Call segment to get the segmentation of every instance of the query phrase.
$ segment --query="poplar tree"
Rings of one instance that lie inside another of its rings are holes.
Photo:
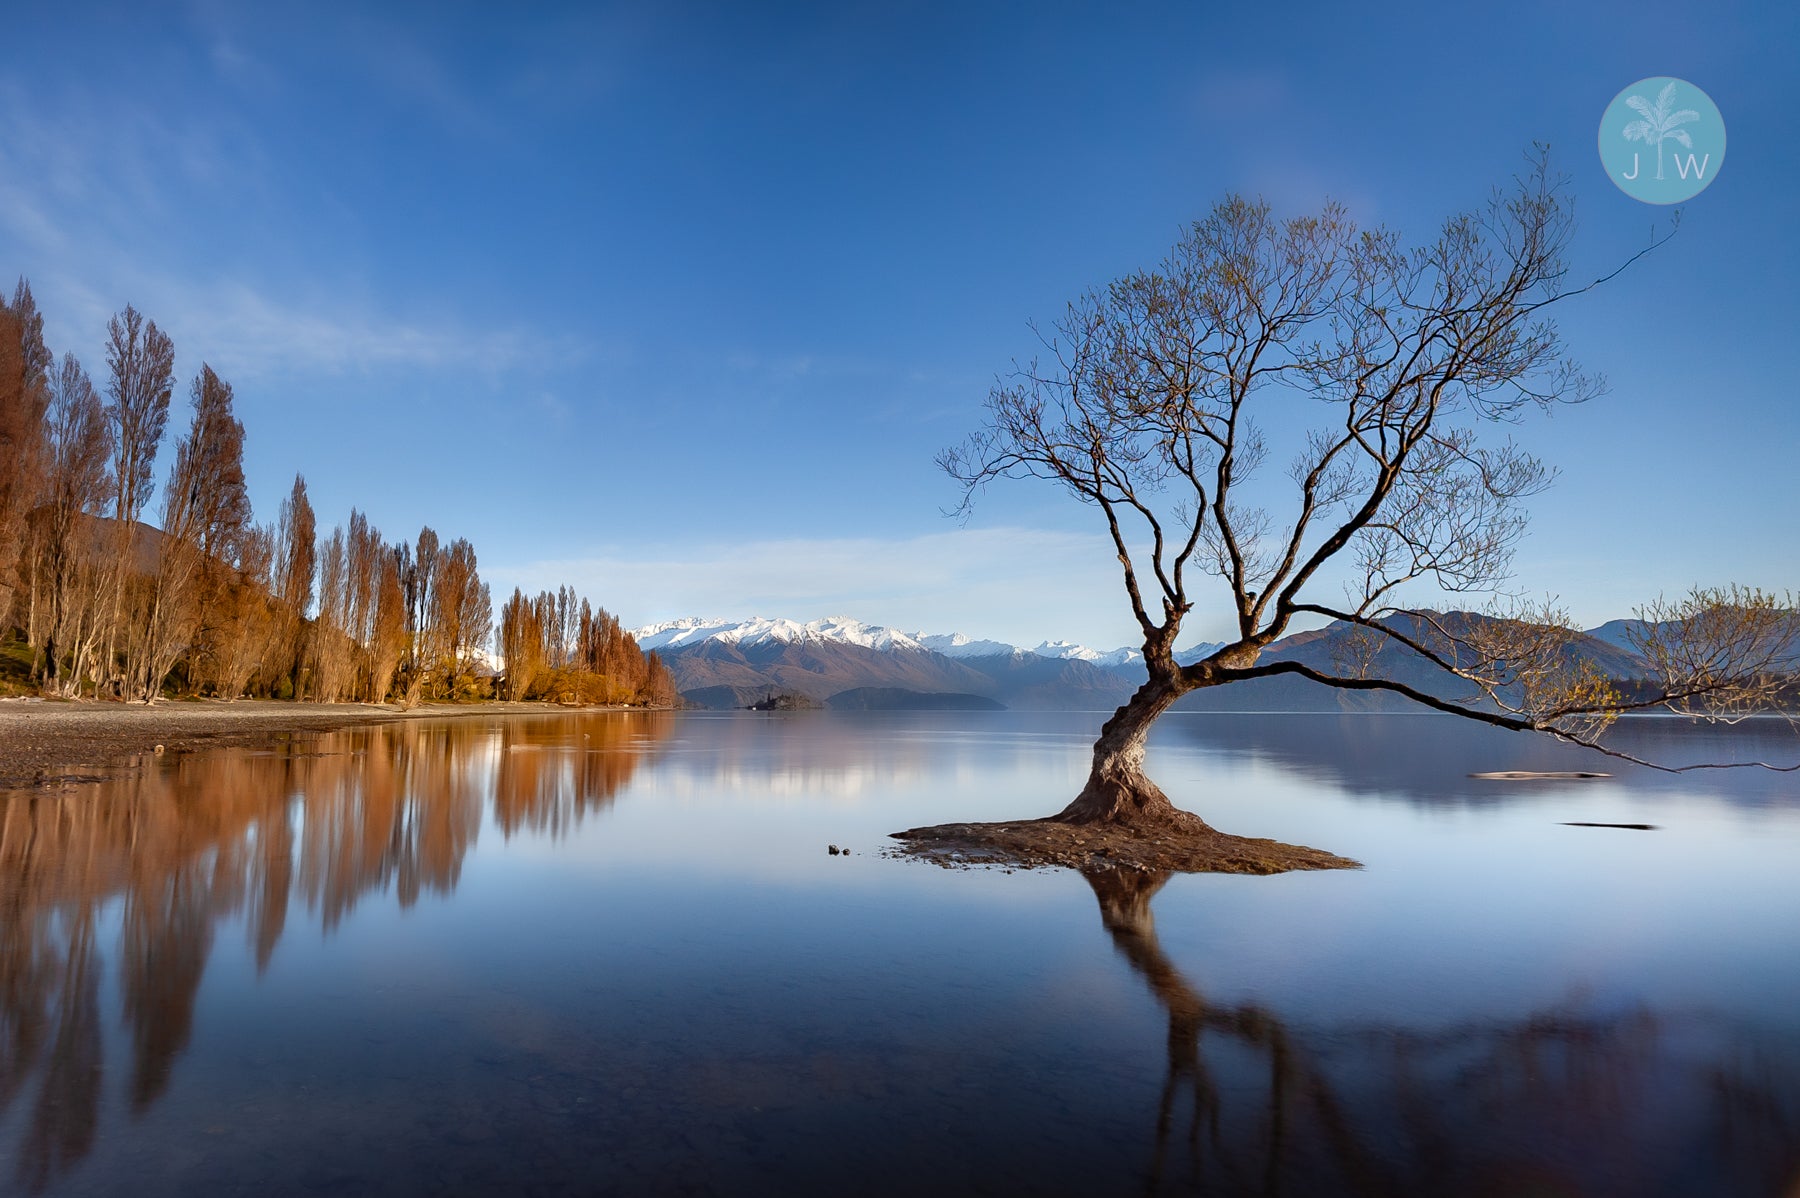
[[[137,524],[154,491],[153,465],[165,431],[174,383],[174,353],[172,341],[130,304],[108,322],[107,359],[109,375],[107,417],[112,428],[114,497],[114,587],[102,668],[108,682],[121,682],[116,653],[125,635],[124,620],[127,587],[139,571]]]

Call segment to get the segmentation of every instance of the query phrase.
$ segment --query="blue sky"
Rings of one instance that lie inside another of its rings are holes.
[[[929,631],[1122,645],[1133,631],[1091,513],[1041,485],[992,490],[965,528],[939,514],[956,496],[930,459],[972,427],[989,383],[1080,290],[1156,260],[1186,222],[1233,189],[1299,212],[1330,197],[1419,238],[1512,174],[1532,140],[1547,141],[1578,195],[1577,270],[1602,271],[1639,247],[1665,213],[1625,198],[1600,173],[1595,125],[1617,90],[1647,75],[1681,76],[1710,93],[1730,128],[1730,159],[1717,183],[1687,205],[1679,237],[1562,319],[1574,355],[1611,379],[1610,395],[1519,434],[1562,472],[1517,560],[1521,589],[1558,595],[1588,623],[1698,582],[1800,585],[1791,475],[1800,428],[1791,348],[1800,320],[1799,16],[1789,7],[1562,4],[1447,6],[1000,5],[532,6],[528,16],[487,5],[35,5],[12,15],[0,53],[0,273],[31,278],[53,343],[99,369],[106,316],[131,301],[174,335],[183,385],[205,359],[236,385],[257,515],[270,519],[295,470],[304,472],[326,527],[359,505],[388,536],[469,536],[496,590],[572,581],[632,624],[683,614],[847,615]],[[1220,632],[1221,608],[1201,602],[1193,634]]]

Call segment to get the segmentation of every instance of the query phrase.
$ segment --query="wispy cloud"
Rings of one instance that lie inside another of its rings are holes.
[[[50,339],[59,349],[73,347],[85,357],[98,355],[100,331],[109,316],[131,301],[170,332],[183,356],[191,354],[240,379],[322,373],[371,372],[392,368],[471,372],[494,376],[533,362],[554,361],[563,365],[584,359],[590,348],[583,339],[516,328],[476,330],[449,318],[426,324],[361,309],[329,308],[284,300],[244,283],[223,279],[191,279],[150,271],[121,267],[92,275],[77,268],[35,275],[32,286],[48,317]]]
[[[581,338],[520,327],[486,327],[443,308],[402,313],[360,296],[338,269],[335,273],[256,280],[241,255],[226,272],[197,215],[187,214],[191,196],[270,218],[283,204],[264,167],[267,156],[253,132],[229,120],[173,126],[144,111],[109,108],[76,91],[53,112],[17,87],[0,87],[0,120],[9,132],[0,142],[0,248],[7,265],[30,274],[55,347],[94,357],[106,318],[129,302],[143,310],[176,337],[177,347],[245,380],[297,372],[376,371],[392,367],[499,374],[536,361],[579,361],[588,349]]]
[[[331,312],[284,303],[241,284],[219,281],[162,288],[175,291],[172,306],[179,314],[179,327],[212,356],[248,375],[299,368],[330,371],[370,370],[403,365],[431,370],[476,369],[496,374],[532,361],[554,358],[565,364],[583,353],[580,342],[516,328],[478,331],[449,322],[429,326],[367,313]]]

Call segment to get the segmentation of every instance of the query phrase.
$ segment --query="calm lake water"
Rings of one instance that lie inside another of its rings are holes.
[[[1067,872],[954,871],[881,857],[887,832],[921,823],[1048,814],[1078,790],[1100,714],[618,714],[413,722],[296,739],[280,752],[232,751],[151,761],[132,778],[58,793],[0,795],[0,1189],[57,1194],[869,1193],[1650,1194],[1800,1195],[1800,776],[1741,771],[1659,775],[1442,717],[1171,715],[1152,737],[1152,771],[1176,800],[1225,830],[1314,844],[1364,861],[1361,872],[1106,881]],[[1641,719],[1619,729],[1619,745],[1669,760],[1800,756],[1793,732],[1766,720],[1728,730]],[[1472,771],[1587,769],[1618,776],[1577,782],[1477,781]],[[1564,821],[1656,824],[1653,832],[1565,826]]]

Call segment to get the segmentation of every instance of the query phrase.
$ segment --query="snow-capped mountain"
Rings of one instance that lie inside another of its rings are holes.
[[[1189,665],[1208,656],[1224,646],[1224,642],[1198,642],[1185,649],[1178,648],[1173,655],[1177,663],[1183,665]]]
[[[783,618],[754,617],[735,621],[689,617],[641,627],[633,633],[641,649],[660,651],[694,645],[708,640],[737,645],[756,645],[774,642],[800,644],[812,641],[846,643],[880,651],[903,649],[922,651],[936,647],[921,643],[921,638],[884,627],[866,624],[848,617],[830,617],[805,623]]]
[[[1105,653],[1060,641],[1032,650],[1005,642],[962,635],[908,632],[838,616],[807,622],[781,618],[758,617],[740,620],[685,618],[646,626],[633,632],[641,648],[659,652],[690,702],[706,706],[741,706],[776,690],[797,692],[822,701],[847,690],[869,687],[938,694],[975,695],[1016,707],[1103,708],[1115,705],[1138,684],[1139,651],[1126,649]]]
[[[1106,653],[1078,644],[1065,641],[1046,641],[1029,651],[1040,656],[1062,660],[1081,660],[1101,667],[1112,668],[1137,664],[1143,660],[1141,651],[1127,646]]]
[[[1068,641],[1047,641],[1030,648],[990,639],[974,639],[960,633],[936,634],[902,631],[837,615],[804,623],[786,618],[754,617],[738,621],[689,617],[645,626],[633,632],[641,649],[667,651],[710,641],[746,646],[771,643],[802,644],[809,642],[831,642],[854,645],[879,651],[922,650],[957,659],[1026,654],[1057,660],[1081,661],[1107,669],[1135,666],[1142,661],[1142,651],[1128,646],[1106,652]],[[1203,644],[1181,654],[1191,660],[1211,651],[1214,646]]]
[[[945,634],[920,634],[917,638],[925,647],[951,658],[985,657],[1011,654],[1023,651],[1013,644],[993,640],[972,639],[960,633]]]

